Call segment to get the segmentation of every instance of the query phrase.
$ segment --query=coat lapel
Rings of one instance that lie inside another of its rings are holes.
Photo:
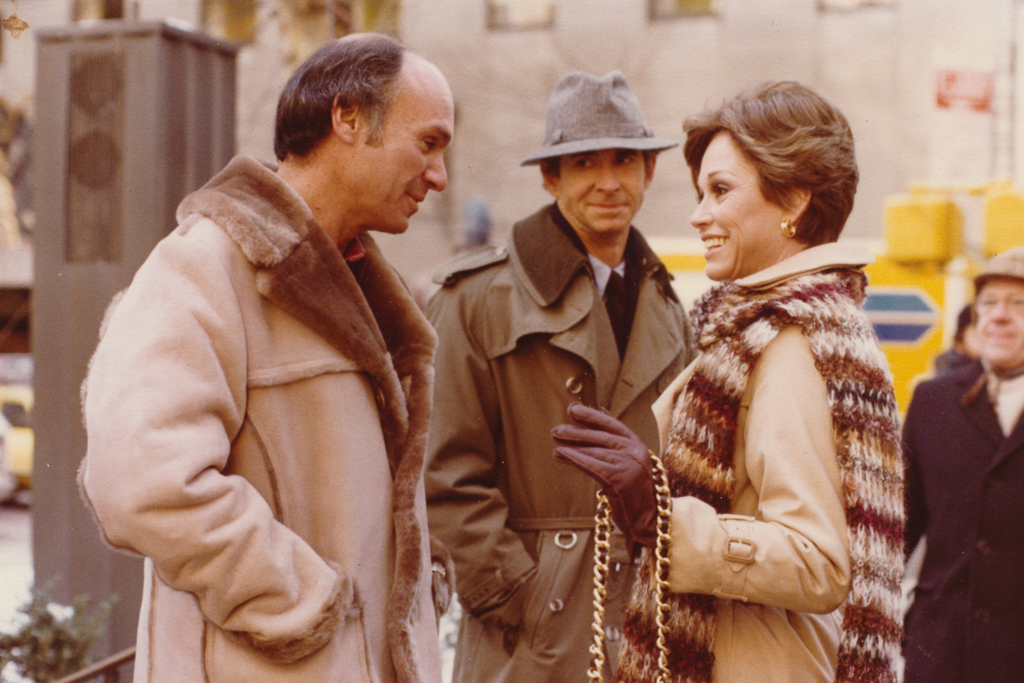
[[[605,321],[604,323],[592,320],[588,323],[575,325],[564,332],[552,335],[550,342],[552,346],[563,349],[585,360],[595,372],[597,400],[600,405],[605,406],[610,404],[620,370],[621,364],[614,338],[611,333],[611,325],[602,302],[593,294],[597,291],[587,283],[581,283],[567,293],[567,298],[572,296],[581,297],[588,294],[590,299],[589,314]],[[607,334],[603,334],[598,330],[608,330]],[[582,284],[587,284],[588,288],[584,291]]]
[[[966,416],[984,436],[992,442],[993,446],[997,446],[1005,440],[994,410],[984,386],[978,387],[978,382],[982,381],[982,368],[980,363],[976,363],[973,371],[959,383],[960,391],[959,400],[963,403]]]
[[[1020,453],[1024,450],[1024,420],[1018,419],[1014,429],[1002,442],[996,452],[992,462],[988,469],[990,471],[1000,465],[1008,459]]]
[[[551,218],[550,207],[546,207],[515,226],[513,233],[514,264],[535,304],[542,310],[522,320],[521,333],[549,332],[551,345],[573,354],[588,363],[595,375],[597,400],[600,405],[609,405],[620,369],[620,361],[606,311],[594,285],[588,258],[564,235]],[[530,327],[530,317],[537,318],[544,329]],[[595,334],[595,330],[607,330],[607,334]],[[587,278],[578,277],[582,270]]]
[[[548,308],[562,297],[581,269],[591,272],[588,259],[554,223],[548,206],[513,226],[512,242],[521,275],[528,290],[542,308]]]
[[[371,376],[376,390],[379,411],[393,475],[397,467],[399,455],[398,446],[404,439],[408,424],[405,397],[395,371],[391,364],[386,343],[367,300],[339,251],[322,230],[314,229],[291,253],[280,261],[257,272],[257,287],[263,296],[310,327],[347,357],[353,360]]]
[[[666,281],[661,283],[657,269],[661,267],[659,261],[657,268],[642,279],[632,330],[639,332],[631,335],[611,400],[609,410],[616,416],[624,412],[643,390],[652,384],[672,364],[686,344],[681,328],[677,325],[669,324],[664,315],[665,305],[661,302],[665,294],[661,288],[672,286]]]
[[[646,242],[642,242],[644,275],[632,329],[643,331],[631,337],[625,358],[620,360],[605,309],[593,286],[576,278],[582,269],[591,274],[588,260],[555,225],[550,216],[550,207],[545,207],[513,228],[513,263],[534,303],[544,311],[542,315],[530,315],[531,307],[523,307],[523,315],[516,318],[516,336],[538,332],[551,333],[551,345],[577,355],[591,366],[597,379],[597,399],[615,415],[620,415],[673,361],[686,343],[675,326],[666,324],[659,314],[661,297],[665,296],[664,287],[671,287],[667,273]],[[579,324],[592,316],[599,319],[585,325]],[[594,335],[594,329],[607,330],[607,335]]]
[[[998,425],[998,421],[995,417],[994,406],[991,410],[993,416],[993,420],[996,424],[996,429],[999,429],[1000,439],[992,461],[987,470],[989,472],[1010,458],[1024,450],[1024,414],[1018,417],[1017,421],[1011,433],[1004,438]],[[985,396],[979,397],[979,401],[984,400]]]

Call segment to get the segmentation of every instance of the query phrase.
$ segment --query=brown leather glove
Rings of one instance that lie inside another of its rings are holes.
[[[650,451],[634,432],[603,409],[599,410],[574,402],[568,409],[570,424],[556,426],[551,433],[555,442],[554,457],[560,461],[576,467],[596,480],[608,498],[612,519],[625,536],[626,546],[633,558],[639,549],[637,543],[654,548],[657,540],[657,505]]]

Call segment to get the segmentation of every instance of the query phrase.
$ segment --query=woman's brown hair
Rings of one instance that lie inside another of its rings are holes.
[[[813,246],[837,240],[851,211],[859,175],[855,157],[852,132],[846,119],[838,109],[814,91],[796,82],[781,81],[766,83],[724,102],[720,107],[686,119],[683,126],[686,137],[683,152],[696,186],[703,156],[712,139],[720,132],[727,132],[758,170],[761,192],[768,201],[785,208],[797,190],[810,191],[810,203],[796,222],[796,239]]]

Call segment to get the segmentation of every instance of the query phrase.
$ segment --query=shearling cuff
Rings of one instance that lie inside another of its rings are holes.
[[[339,584],[333,601],[325,607],[318,620],[302,633],[286,638],[266,639],[250,632],[238,631],[226,631],[228,636],[254,650],[275,664],[291,664],[316,652],[329,643],[337,631],[342,617],[350,608],[354,600],[354,590],[350,579],[333,563],[329,563],[334,569],[339,571]]]

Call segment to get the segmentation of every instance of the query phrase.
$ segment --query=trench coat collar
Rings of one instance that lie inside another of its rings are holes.
[[[551,216],[553,205],[549,205],[513,226],[512,241],[514,252],[518,255],[524,280],[531,294],[538,304],[543,307],[550,306],[561,298],[582,267],[593,278],[592,268],[586,255],[557,226]],[[653,272],[663,294],[675,300],[675,295],[671,288],[671,277],[660,260],[635,228],[630,227],[639,244],[641,276]]]
[[[679,303],[671,284],[671,275],[641,235],[634,229],[639,247],[640,286],[630,341],[624,357],[620,359],[609,322],[607,338],[595,335],[576,325],[589,315],[607,320],[607,313],[597,293],[589,260],[553,222],[550,205],[514,225],[512,233],[512,264],[531,299],[543,312],[524,307],[515,314],[515,331],[501,347],[506,350],[515,344],[515,339],[530,333],[551,333],[550,343],[584,359],[595,372],[598,400],[615,415],[621,414],[643,390],[671,364],[686,343],[679,330],[664,317],[664,299]],[[586,278],[579,278],[582,269],[586,274]]]
[[[512,233],[513,252],[517,255],[526,288],[539,306],[547,308],[560,299],[582,268],[592,277],[592,271],[587,257],[556,225],[551,215],[550,204],[529,217],[515,224]]]
[[[594,324],[579,324],[593,315],[607,320],[607,315],[594,283],[592,267],[588,258],[555,223],[548,205],[513,226],[511,238],[511,265],[523,293],[514,299],[508,336],[501,345],[503,351],[514,347],[523,336],[539,333],[549,335],[549,343],[581,359],[588,364],[594,377],[598,401],[605,406],[610,398],[619,369],[620,362],[610,324],[606,323],[608,333],[605,337],[594,334]]]

